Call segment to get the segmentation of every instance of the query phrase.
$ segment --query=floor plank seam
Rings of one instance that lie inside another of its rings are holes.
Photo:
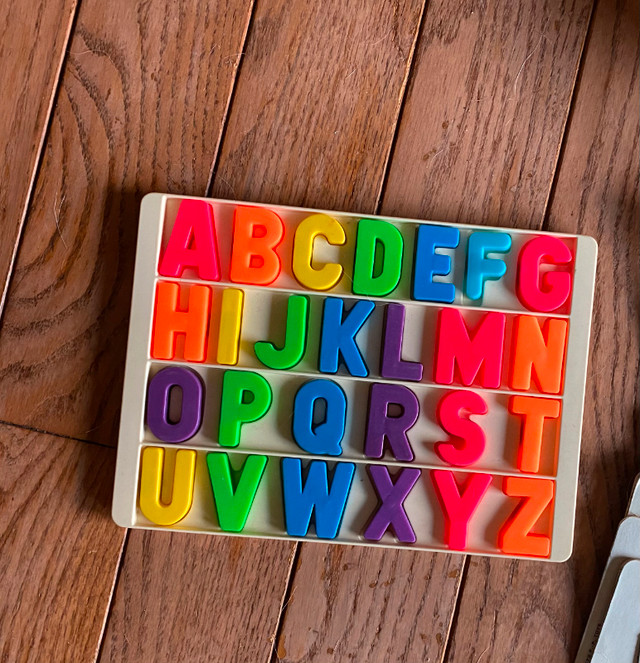
[[[222,119],[222,126],[212,162],[204,196],[210,197],[214,182],[217,168],[222,150],[222,146],[226,135],[228,121],[231,111],[243,63],[245,59],[244,56],[253,24],[255,14],[256,0],[252,0],[249,9],[238,61],[231,84],[226,106]]]
[[[80,9],[81,0],[77,0],[71,12],[67,33],[64,40],[62,54],[55,77],[53,86],[36,156],[25,198],[7,274],[0,295],[0,329],[1,331],[4,311],[16,263],[33,198],[44,155],[46,142],[49,135],[65,71],[69,54],[69,47],[76,27]]]
[[[408,58],[404,76],[400,90],[393,131],[383,168],[383,172],[374,210],[374,214],[380,214],[381,207],[389,176],[392,161],[408,91],[416,49],[421,40],[423,33],[428,0],[423,0],[415,34]]]
[[[593,20],[598,0],[594,0],[591,5],[591,11],[588,20],[584,38],[582,44],[571,91],[570,101],[568,105],[560,142],[557,153],[553,175],[546,200],[544,206],[540,230],[545,231],[549,231],[549,211],[554,197],[565,148],[572,118],[578,89],[584,68],[583,65],[587,50],[587,46],[592,35],[593,25]]]
[[[104,640],[116,590],[124,563],[129,536],[131,530],[127,529],[123,538],[123,541],[117,563],[115,574],[106,608],[101,630],[96,650],[96,655],[94,659],[94,663],[98,663],[101,658],[104,644]]]
[[[0,425],[8,426],[13,428],[17,428],[36,433],[74,441],[88,444],[104,448],[115,450],[114,446],[92,440],[70,436],[42,429],[24,424],[19,424],[0,419]]]
[[[460,609],[461,602],[467,577],[467,573],[469,566],[469,556],[465,554],[460,573],[460,578],[455,598],[455,605],[449,620],[445,637],[445,645],[443,649],[442,658],[440,659],[440,663],[446,663],[449,659],[451,645],[452,641],[451,634],[457,620]]]
[[[285,590],[279,612],[278,617],[278,621],[274,629],[273,640],[271,650],[266,663],[278,663],[280,660],[277,653],[278,649],[278,643],[281,636],[284,620],[285,613],[292,596],[291,595],[292,590],[302,545],[296,542],[294,551],[291,557],[291,562]]]

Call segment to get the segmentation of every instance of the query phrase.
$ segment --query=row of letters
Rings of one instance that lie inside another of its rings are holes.
[[[347,276],[352,294],[367,297],[392,295],[401,281],[408,232],[414,233],[411,284],[411,298],[416,301],[454,303],[456,286],[443,280],[452,276],[452,261],[446,250],[459,251],[461,236],[459,228],[452,225],[424,224],[395,224],[379,218],[362,218],[357,221],[352,270],[348,275],[340,261],[330,262],[318,260],[316,253],[320,242],[332,247],[342,247],[348,243],[348,234],[338,219],[326,213],[310,214],[292,228],[275,211],[262,207],[239,205],[234,208],[231,248],[227,275],[222,273],[218,234],[213,205],[203,200],[182,200],[157,268],[160,275],[177,278],[193,274],[199,279],[211,281],[229,280],[233,283],[266,286],[276,283],[285,264],[302,288],[317,291],[331,291]],[[568,302],[572,288],[573,252],[564,240],[554,235],[531,236],[521,248],[516,260],[511,259],[512,237],[508,231],[478,230],[468,234],[466,245],[466,267],[463,287],[465,296],[481,303],[486,282],[503,279],[511,267],[516,270],[517,297],[526,309],[538,312],[556,312]],[[284,245],[290,246],[291,255],[281,255]],[[283,241],[288,233],[293,233],[292,243]]]
[[[331,468],[323,460],[312,460],[304,469],[300,458],[280,458],[282,505],[287,536],[307,537],[313,520],[316,536],[326,539],[338,539],[356,470],[355,463],[338,462]],[[552,503],[555,489],[553,480],[509,476],[500,478],[500,488],[506,497],[516,498],[513,509],[503,523],[498,534],[497,548],[505,554],[547,557],[550,552],[550,533],[531,532]],[[175,456],[170,500],[162,500],[165,451],[160,447],[148,446],[142,452],[139,505],[143,515],[153,523],[164,526],[173,525],[188,517],[194,498],[197,451],[180,449]],[[231,465],[228,453],[211,452],[206,455],[206,465],[219,527],[222,531],[238,533],[243,532],[269,460],[279,462],[276,458],[255,454],[245,456],[240,467]],[[416,535],[404,502],[425,472],[417,468],[389,468],[383,465],[366,465],[366,474],[379,502],[373,510],[362,533],[363,540],[380,541],[389,529],[400,543],[416,543]],[[423,479],[431,482],[445,521],[444,545],[453,550],[466,550],[470,523],[494,480],[490,474],[470,473],[461,481],[450,470],[431,470]],[[274,485],[266,489],[273,493]]]

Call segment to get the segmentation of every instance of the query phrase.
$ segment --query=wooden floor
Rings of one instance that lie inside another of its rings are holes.
[[[573,659],[639,460],[638,447],[639,287],[638,148],[638,0],[471,1],[433,0],[286,1],[282,0],[1,0],[0,65],[0,280],[3,292],[0,337],[0,661],[264,662],[307,661],[494,663],[565,662]],[[121,530],[109,519],[139,201],[151,190],[393,215],[591,234],[600,244],[574,556],[560,565],[438,554]]]

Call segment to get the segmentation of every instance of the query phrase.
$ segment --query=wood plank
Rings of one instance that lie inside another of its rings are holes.
[[[0,575],[2,582],[0,597],[0,661],[60,661],[85,663],[94,659],[106,616],[125,533],[113,523],[109,516],[115,453],[110,449],[0,424]]]
[[[7,304],[0,340],[0,419],[74,437],[115,444],[124,362],[140,196],[152,189],[204,194],[220,136],[248,20],[250,0],[212,0],[196,4],[169,0],[159,3],[88,0],[82,4],[47,145]]]
[[[380,0],[371,0],[346,13],[338,0],[321,6],[282,2],[258,5],[249,37],[213,185],[214,195],[295,203],[374,209],[393,135],[398,106],[406,74],[406,63],[418,28],[421,1],[400,2],[395,9]],[[252,541],[133,531],[130,538],[102,649],[101,661],[148,660],[210,660],[212,655],[223,661],[267,661],[271,656],[295,546],[285,542]],[[384,90],[373,114],[366,113],[360,100],[372,90]],[[169,565],[176,577],[169,577]]]
[[[0,170],[3,182],[0,192],[0,232],[3,239],[0,243],[0,316],[3,308],[8,283],[36,170],[68,40],[77,4],[76,0],[27,0],[19,2],[3,2],[0,30],[0,89],[4,91],[0,109]]]
[[[551,3],[470,3],[463,8],[447,0],[433,0],[427,9],[426,24],[420,42],[384,198],[384,212],[443,221],[525,227],[541,223],[555,168],[591,7],[591,0],[567,0]]]
[[[176,533],[134,531],[130,534],[99,659],[101,663],[116,661],[212,661],[238,662],[266,660],[272,648],[284,587],[293,549],[288,543]]]
[[[623,515],[633,478],[639,464],[637,430],[639,349],[638,330],[640,323],[638,307],[640,296],[637,273],[640,256],[639,244],[638,185],[639,178],[638,141],[640,115],[638,99],[638,7],[636,2],[597,3],[546,227],[550,230],[590,234],[599,241],[599,258],[584,425],[574,554],[569,562],[560,565],[531,562],[472,561],[464,585],[457,624],[448,661],[529,661],[532,651],[544,651],[547,661],[573,661],[618,524]]]
[[[303,544],[286,609],[276,653],[279,661],[366,661],[370,663],[393,661],[431,661],[447,642],[450,617],[454,605],[463,563],[463,556],[434,554],[356,547]]]
[[[428,4],[383,199],[382,213],[453,221],[526,225],[541,223],[568,112],[575,73],[587,27],[589,3],[560,3],[519,12],[517,5],[493,1],[465,13],[452,3],[434,0]],[[464,563],[462,556],[343,548],[337,549],[303,544],[277,649],[280,659],[287,661],[406,660],[440,661],[444,657]]]
[[[213,184],[213,196],[228,198],[362,212],[374,212],[393,138],[400,102],[424,4],[422,0],[401,0],[392,5],[378,0],[367,0],[345,12],[344,3],[334,1],[295,7],[284,0],[279,0],[266,7],[258,6],[222,149]]]

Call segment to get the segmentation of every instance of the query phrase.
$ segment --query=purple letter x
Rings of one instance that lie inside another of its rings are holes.
[[[364,534],[365,538],[371,540],[380,540],[387,529],[391,525],[399,541],[411,543],[416,542],[416,536],[403,506],[404,501],[421,474],[420,470],[415,468],[404,468],[398,476],[397,480],[394,484],[391,478],[387,466],[371,465],[368,469],[373,484],[382,502],[367,528]]]

